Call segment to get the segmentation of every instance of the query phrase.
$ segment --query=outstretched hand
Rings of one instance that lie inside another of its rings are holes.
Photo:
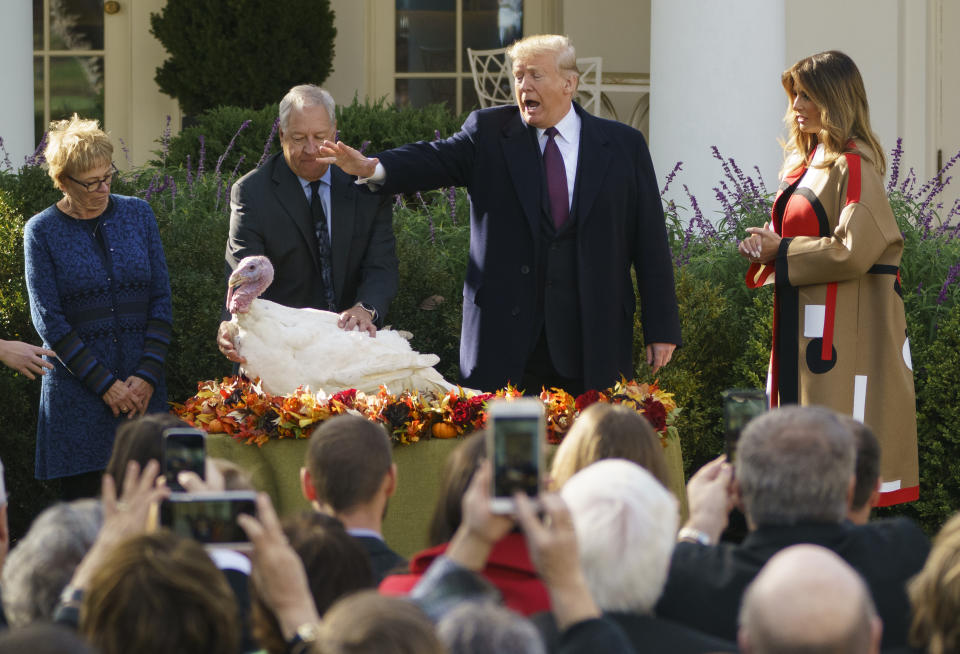
[[[53,369],[53,364],[45,360],[42,356],[56,357],[55,352],[23,342],[0,340],[0,362],[30,379],[36,379],[35,374],[44,375],[47,369]]]
[[[160,467],[157,461],[151,459],[141,472],[137,461],[130,461],[125,472],[121,494],[118,500],[116,483],[108,473],[103,475],[101,487],[101,497],[104,517],[103,524],[92,547],[77,568],[70,584],[78,588],[86,588],[95,571],[107,562],[112,551],[120,542],[146,532],[150,527],[150,519],[159,502],[169,496],[170,490],[162,482],[157,484]]]
[[[354,175],[361,178],[369,178],[375,173],[376,167],[379,162],[378,158],[368,158],[360,152],[340,141],[334,142],[325,140],[319,150],[318,163],[334,164],[349,175]]]

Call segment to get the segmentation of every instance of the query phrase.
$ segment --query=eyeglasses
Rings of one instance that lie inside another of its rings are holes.
[[[113,162],[111,162],[111,171],[109,175],[103,178],[88,182],[83,182],[69,175],[65,175],[65,177],[83,187],[88,192],[92,192],[98,189],[101,184],[106,184],[108,187],[111,186],[118,172],[118,170]]]

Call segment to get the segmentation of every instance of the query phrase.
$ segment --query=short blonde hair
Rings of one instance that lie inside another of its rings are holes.
[[[559,490],[575,473],[599,460],[616,458],[628,460],[645,468],[664,486],[668,485],[667,465],[659,437],[648,421],[635,410],[619,405],[597,403],[587,408],[576,420],[556,451],[551,468],[551,482],[555,490]]]
[[[960,514],[954,514],[942,528],[934,540],[933,546],[921,571],[907,585],[913,616],[909,636],[910,642],[932,654],[943,654],[957,650],[960,645],[960,627],[955,618],[960,608]]]
[[[576,62],[576,50],[567,36],[548,34],[530,36],[515,42],[507,48],[507,56],[514,62],[541,55],[554,55],[560,73],[574,74],[579,79],[579,73]]]
[[[97,120],[80,118],[75,112],[70,119],[52,121],[49,126],[47,144],[44,153],[48,166],[48,174],[57,186],[60,187],[60,178],[66,175],[75,176],[112,161],[113,147],[109,135],[101,129]]]

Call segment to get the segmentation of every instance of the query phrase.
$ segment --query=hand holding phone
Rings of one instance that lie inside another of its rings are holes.
[[[191,471],[197,474],[201,480],[205,479],[206,452],[205,447],[205,433],[201,430],[190,427],[176,427],[163,430],[162,469],[168,487],[175,492],[181,492],[185,490],[177,478],[180,471]]]
[[[495,400],[489,403],[488,414],[487,447],[489,460],[493,463],[493,469],[490,506],[493,513],[511,513],[515,510],[513,494],[520,491],[530,497],[536,497],[540,494],[543,463],[543,455],[546,426],[543,402],[535,398],[520,398],[512,400]]]
[[[755,417],[763,413],[768,409],[769,404],[766,392],[756,389],[728,389],[722,393],[724,400],[724,422],[725,452],[727,461],[733,463],[736,453],[737,443],[744,427]]]
[[[221,493],[181,493],[169,496],[160,506],[160,523],[178,535],[191,538],[207,546],[237,549],[247,549],[250,545],[246,532],[238,525],[237,516],[241,514],[256,515],[256,493],[252,491],[225,491]]]

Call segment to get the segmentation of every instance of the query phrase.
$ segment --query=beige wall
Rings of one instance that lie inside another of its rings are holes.
[[[120,3],[120,12],[105,16],[105,124],[114,138],[117,151],[115,159],[118,166],[128,167],[127,158],[120,152],[120,144],[116,139],[121,138],[129,150],[132,165],[142,165],[153,157],[152,151],[160,148],[156,141],[162,134],[167,116],[171,116],[171,126],[174,133],[180,129],[180,111],[176,101],[160,92],[154,80],[156,69],[165,60],[165,52],[161,44],[149,33],[149,18],[151,13],[160,11],[167,0],[137,0]]]
[[[366,26],[367,14],[377,7],[368,7],[369,3],[364,0],[331,0],[331,7],[335,13],[335,24],[337,31],[334,48],[333,71],[323,85],[334,97],[338,104],[350,104],[356,92],[362,102],[368,94],[366,68]]]
[[[572,41],[580,57],[603,56],[603,72],[609,77],[609,73],[650,73],[650,44],[651,0],[562,0],[563,31]],[[628,119],[639,96],[619,93],[606,95],[621,119]]]

